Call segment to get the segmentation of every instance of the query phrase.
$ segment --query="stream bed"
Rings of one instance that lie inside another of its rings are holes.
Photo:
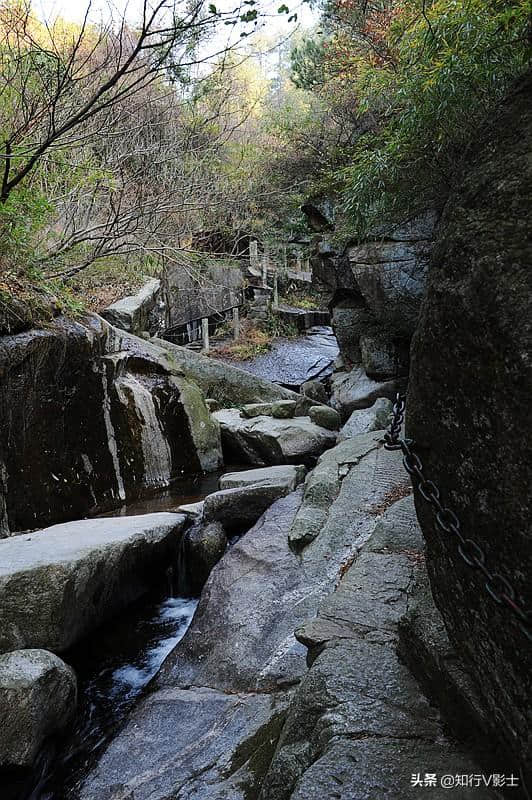
[[[307,331],[305,335],[292,338],[279,338],[274,340],[269,351],[252,359],[238,363],[238,367],[257,376],[297,391],[306,380],[327,378],[332,372],[332,365],[339,352],[338,344],[331,327],[327,326],[314,326]]]
[[[76,800],[79,787],[98,754],[127,717],[166,657],[186,633],[198,603],[198,598],[178,596],[183,584],[179,572],[180,564],[175,562],[161,578],[161,584],[119,615],[104,624],[62,657],[75,670],[78,680],[78,705],[75,722],[62,739],[48,744],[31,776],[15,774],[0,777],[3,800]],[[249,465],[231,464],[216,472],[189,476],[178,479],[167,489],[133,501],[99,515],[103,517],[128,516],[175,510],[180,505],[199,501],[218,489],[219,477],[224,473],[249,469]]]
[[[57,744],[57,750],[44,755],[39,775],[32,789],[25,795],[32,800],[64,800],[77,797],[76,788],[82,781],[95,756],[104,746],[129,713],[149,682],[158,671],[164,659],[183,637],[192,619],[198,599],[170,596],[163,600],[152,597],[148,599],[144,598],[123,615],[110,621],[65,656],[65,661],[73,667],[78,677],[79,693],[77,719],[67,738]]]

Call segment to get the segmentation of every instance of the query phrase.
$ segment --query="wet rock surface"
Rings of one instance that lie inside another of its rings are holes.
[[[317,458],[324,449],[333,445],[335,441],[335,434],[330,431],[313,424],[308,417],[298,417],[286,420],[263,416],[250,419],[243,419],[237,409],[224,409],[212,415],[220,424],[222,436],[222,444],[227,461],[235,461],[260,466],[299,463],[308,464]]]
[[[185,523],[184,515],[167,513],[131,517],[103,518],[60,524],[44,530],[0,540],[0,652],[23,648],[43,648],[58,652],[64,651],[110,616],[141,596],[175,558],[180,535]]]
[[[240,362],[240,368],[254,375],[281,384],[288,385],[292,387],[300,387],[304,382],[329,375],[332,370],[332,364],[338,353],[338,344],[330,328],[324,326],[311,329],[304,337],[281,339],[276,339],[273,343],[270,351],[249,361]]]
[[[50,736],[67,727],[72,720],[76,705],[76,678],[73,670],[54,654],[40,649],[24,649],[0,655],[0,718],[2,722],[0,729],[0,770],[10,767],[27,768],[31,767],[44,741]]]

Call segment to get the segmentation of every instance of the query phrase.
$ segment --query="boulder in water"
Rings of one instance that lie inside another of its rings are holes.
[[[77,682],[73,670],[54,654],[40,649],[26,649],[13,651],[0,656],[0,718],[2,722],[0,729],[0,768],[16,767],[30,769],[45,739],[64,729],[71,721],[76,708]]]
[[[180,536],[186,521],[183,515],[168,513],[157,513],[138,516],[90,519],[56,525],[47,529],[0,540],[0,652],[23,648],[43,648],[62,653],[104,621],[137,599],[160,579],[169,563],[175,560]]]

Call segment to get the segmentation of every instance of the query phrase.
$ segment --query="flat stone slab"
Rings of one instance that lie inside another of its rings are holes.
[[[309,417],[303,416],[290,419],[277,419],[267,416],[259,416],[252,419],[243,419],[237,409],[224,409],[213,414],[214,418],[220,423],[222,438],[222,445],[226,454],[226,460],[232,459],[257,466],[262,466],[295,463],[311,464],[325,450],[334,445],[337,436],[333,433],[312,423]]]
[[[307,471],[305,465],[279,465],[277,466],[260,468],[233,473],[228,473],[220,477],[219,484],[220,489],[229,489],[253,485],[259,483],[265,483],[289,487],[292,492],[305,478]]]
[[[181,505],[176,508],[176,512],[183,514],[188,517],[192,519],[197,519],[202,517],[204,505],[204,501],[199,501],[199,502]]]
[[[138,598],[149,588],[150,579],[163,571],[176,552],[180,534],[186,522],[185,515],[171,513],[157,513],[128,517],[89,519],[61,524],[39,531],[0,540],[0,652],[23,648],[43,648],[58,652],[64,651],[106,619]]]

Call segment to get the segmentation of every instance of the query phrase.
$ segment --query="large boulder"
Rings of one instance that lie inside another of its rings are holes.
[[[311,464],[326,449],[335,443],[335,433],[312,423],[308,417],[298,417],[291,419],[276,419],[271,417],[261,416],[244,420],[236,409],[223,409],[213,415],[221,427],[223,449],[226,461],[260,466],[286,464]]]
[[[206,498],[204,503],[203,518],[206,523],[219,522],[229,531],[241,532],[247,528],[251,527],[274,501],[288,494],[293,490],[285,483],[270,483],[264,480],[256,484],[221,490],[210,495]]]
[[[261,377],[259,377],[223,361],[208,357],[162,339],[154,339],[150,342],[166,349],[175,366],[181,370],[185,376],[197,383],[206,397],[216,400],[224,407],[266,402],[285,399],[296,400],[297,413],[303,413],[313,404],[311,400]]]
[[[22,648],[43,648],[62,653],[105,620],[139,598],[164,572],[169,562],[175,559],[179,541],[186,519],[182,514],[156,513],[141,516],[89,519],[56,525],[44,530],[0,540],[0,652]]]
[[[491,737],[530,772],[532,761],[532,657],[530,615],[532,604],[532,512],[530,490],[532,483],[532,441],[529,416],[532,391],[532,244],[529,221],[532,204],[532,72],[528,73],[485,125],[471,151],[465,173],[447,204],[429,273],[428,292],[413,345],[411,380],[407,404],[407,435],[413,438],[426,474],[439,488],[443,503],[457,514],[464,539],[471,539],[486,555],[482,572],[466,563],[478,550],[466,543],[465,560],[460,557],[454,536],[438,532],[433,510],[416,491],[416,508],[427,543],[427,561],[433,592],[453,645],[477,683]],[[528,626],[520,627],[520,620],[512,611],[512,601],[528,611]],[[497,577],[488,586],[495,598],[486,590],[486,571]]]
[[[0,656],[0,716],[2,723],[0,730],[0,769],[17,767],[30,769],[45,739],[64,729],[72,720],[76,708],[77,684],[73,670],[54,654],[40,649],[15,650]]]
[[[164,327],[164,317],[159,306],[164,306],[161,296],[161,282],[157,279],[149,279],[136,294],[120,299],[102,311],[101,314],[111,325],[137,335],[144,331],[155,331],[160,327]]]
[[[88,315],[79,323],[60,318],[45,329],[0,338],[0,452],[5,467],[0,474],[0,489],[4,483],[4,500],[10,530],[17,531],[83,516],[96,507],[117,505],[149,489],[168,485],[176,475],[218,468],[221,458],[219,429],[206,408],[199,387],[184,376],[168,358],[166,352],[141,339],[118,331],[95,315]]]
[[[362,367],[355,367],[349,372],[339,371],[333,375],[332,384],[331,404],[340,414],[345,421],[355,410],[371,407],[378,398],[385,397],[392,399],[396,396],[398,389],[402,384],[397,380],[376,381],[368,377],[366,373]]]
[[[346,422],[341,429],[338,435],[338,441],[342,441],[366,433],[373,431],[386,429],[389,425],[392,417],[393,405],[390,399],[382,397],[377,399],[370,408],[353,411]]]

